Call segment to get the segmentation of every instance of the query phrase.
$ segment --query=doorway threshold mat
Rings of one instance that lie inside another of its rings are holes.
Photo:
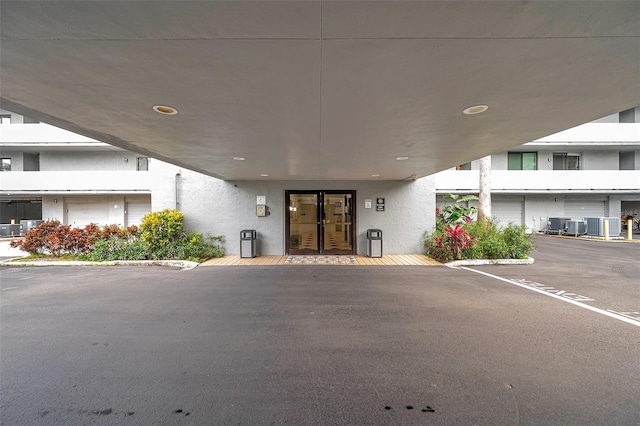
[[[321,255],[315,256],[288,256],[285,262],[286,265],[299,265],[306,264],[304,265],[317,264],[330,264],[353,265],[359,264],[354,256],[339,256]]]

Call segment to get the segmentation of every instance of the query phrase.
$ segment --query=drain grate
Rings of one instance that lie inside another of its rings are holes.
[[[286,259],[285,264],[297,265],[304,264],[330,264],[353,265],[359,264],[354,256],[288,256],[287,261]]]

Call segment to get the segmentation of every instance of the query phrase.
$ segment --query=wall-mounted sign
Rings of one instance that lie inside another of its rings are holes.
[[[370,199],[365,199],[365,209],[369,209],[372,208],[372,200]]]
[[[379,197],[376,200],[376,211],[385,211],[385,198]]]
[[[266,203],[266,196],[257,196],[257,205],[265,205]]]

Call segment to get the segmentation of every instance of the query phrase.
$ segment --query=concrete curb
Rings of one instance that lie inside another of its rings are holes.
[[[534,259],[530,257],[526,259],[478,259],[462,260],[452,261],[444,264],[445,266],[453,268],[463,266],[471,266],[494,265],[528,265],[534,263]]]
[[[198,263],[189,261],[171,260],[147,260],[145,261],[114,261],[100,262],[78,261],[66,261],[44,262],[17,262],[9,261],[2,263],[2,266],[21,267],[59,266],[154,266],[177,267],[183,270],[189,270],[193,269],[199,265]]]

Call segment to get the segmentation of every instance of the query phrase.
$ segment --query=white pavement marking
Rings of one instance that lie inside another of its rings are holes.
[[[541,289],[520,283],[519,282],[501,277],[481,271],[465,267],[459,267],[462,269],[487,276],[514,285],[552,297],[567,303],[569,303],[606,316],[640,327],[640,321],[612,312],[590,306],[584,303],[554,294]]]

